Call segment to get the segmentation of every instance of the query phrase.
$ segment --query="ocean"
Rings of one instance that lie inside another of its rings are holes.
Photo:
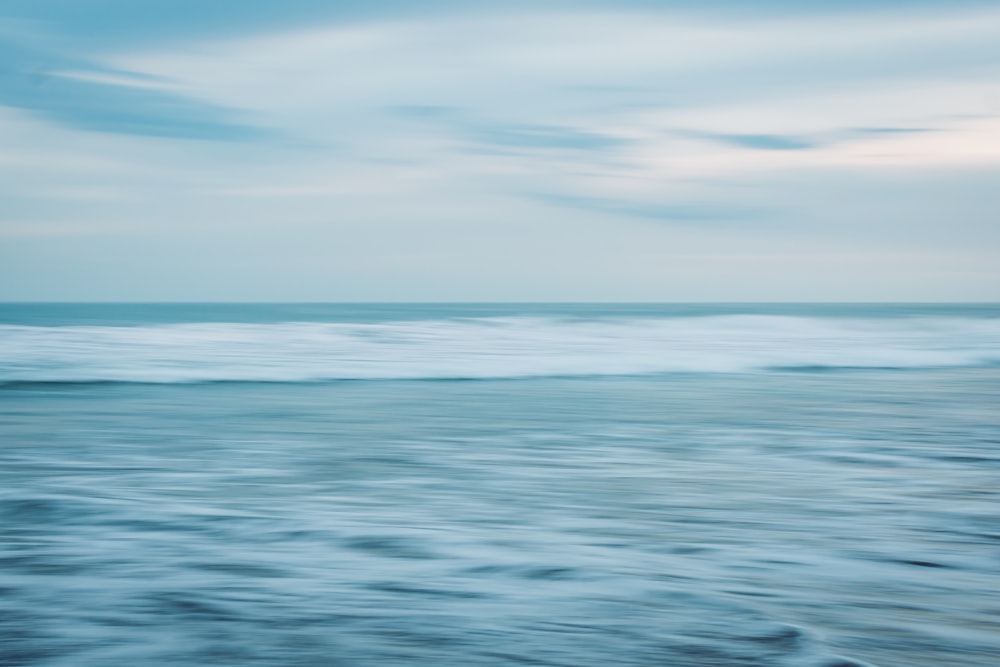
[[[0,665],[56,667],[215,666],[318,667],[637,666],[692,667],[990,667],[1000,659],[1000,305],[834,304],[0,304]]]

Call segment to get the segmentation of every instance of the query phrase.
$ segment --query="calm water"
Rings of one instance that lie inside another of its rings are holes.
[[[183,665],[341,666],[482,665],[760,667],[988,667],[1000,663],[1000,306],[410,305],[0,305],[0,664],[87,667]]]

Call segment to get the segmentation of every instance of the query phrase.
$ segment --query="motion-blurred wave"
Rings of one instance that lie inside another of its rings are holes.
[[[355,379],[458,379],[686,373],[732,373],[853,368],[903,369],[994,365],[1000,362],[1000,319],[923,317],[905,318],[833,318],[760,315],[724,315],[716,316],[649,318],[572,318],[526,317],[464,318],[368,323],[287,322],[264,324],[230,323],[194,323],[136,326],[0,326],[0,382],[119,382],[174,383],[224,381],[302,382]]]

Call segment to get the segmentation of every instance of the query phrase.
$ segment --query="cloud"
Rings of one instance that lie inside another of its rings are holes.
[[[542,125],[538,126],[508,126],[480,127],[469,133],[475,141],[507,148],[538,149],[563,149],[593,151],[602,151],[620,147],[630,143],[626,139],[577,130],[573,128]]]
[[[946,20],[919,15],[877,16],[865,22],[852,15],[817,20],[791,16],[772,20],[754,19],[748,26],[729,18],[716,21],[662,11],[554,11],[546,9],[495,12],[487,16],[459,12],[441,18],[405,16],[347,24],[333,22],[296,30],[198,43],[196,47],[131,50],[110,55],[104,62],[119,68],[164,76],[184,84],[190,94],[218,106],[251,109],[273,117],[274,123],[309,123],[321,107],[337,124],[370,125],[372,111],[394,106],[402,112],[459,107],[488,125],[573,127],[593,134],[608,134],[590,121],[613,124],[618,116],[654,109],[677,110],[778,99],[791,95],[851,92],[859,87],[952,74],[957,68],[976,79],[975,68],[989,66],[1000,60],[1000,47],[995,38],[1000,15],[950,15]],[[790,131],[743,131],[739,127],[713,130],[725,134],[794,134]]]
[[[8,44],[0,65],[0,173],[8,234],[0,284],[8,297],[251,298],[596,298],[868,298],[892,265],[896,288],[872,293],[909,298],[995,294],[982,276],[996,276],[992,180],[1000,163],[999,14],[993,3],[904,0],[793,2],[786,0],[513,0],[503,3],[469,0],[215,0],[5,0],[2,12],[21,21],[16,33],[0,24]],[[974,263],[975,271],[938,289],[924,267],[947,249],[949,268]],[[863,255],[863,267],[847,272],[859,287],[841,288],[845,267]],[[300,144],[265,139],[278,135],[303,138]]]
[[[838,143],[877,138],[889,139],[934,131],[926,128],[882,127],[847,128],[809,135],[776,134],[766,133],[728,133],[682,130],[673,132],[678,136],[704,140],[745,149],[775,151],[801,151],[828,147]]]
[[[509,149],[541,149],[599,151],[612,150],[626,145],[631,142],[627,139],[568,126],[516,124],[490,124],[475,119],[460,107],[439,105],[397,105],[386,108],[390,114],[412,120],[420,121],[436,127],[440,131],[477,143]]]
[[[453,116],[459,111],[459,107],[438,105],[394,105],[387,108],[390,113],[402,117],[420,120],[439,120],[449,118]]]
[[[897,127],[861,127],[859,128],[850,128],[848,131],[848,136],[881,135],[895,136],[922,133],[936,131],[931,128]]]
[[[278,3],[267,0],[145,0],[138,2],[131,0],[4,0],[3,17],[33,23],[46,33],[77,45],[119,47],[123,45],[158,44],[281,29],[323,21],[348,21],[380,14],[405,12],[411,3],[400,0],[286,0]]]
[[[97,66],[85,60],[43,48],[39,45],[27,45],[9,41],[0,41],[0,57],[4,64],[0,71],[0,104],[33,112],[58,123],[86,130],[171,138],[245,141],[265,137],[266,132],[240,120],[237,114],[220,106],[171,92],[162,77]]]
[[[37,23],[53,35],[95,45],[146,44],[279,30],[318,23],[352,23],[390,18],[403,20],[461,14],[586,11],[614,10],[649,14],[662,13],[722,18],[826,16],[849,14],[882,14],[893,11],[951,12],[969,9],[995,7],[995,0],[822,0],[811,2],[788,0],[616,0],[512,0],[502,3],[479,0],[287,0],[280,2],[261,0],[142,0],[4,0],[2,12],[6,18]]]
[[[527,193],[528,198],[552,205],[661,221],[676,222],[724,221],[745,220],[759,220],[765,215],[765,211],[749,207],[726,204],[697,202],[667,203],[650,202],[633,199],[622,199],[546,193]]]
[[[791,135],[767,134],[726,134],[702,132],[686,132],[688,136],[696,137],[744,148],[767,150],[805,150],[817,147],[822,143],[814,139]]]

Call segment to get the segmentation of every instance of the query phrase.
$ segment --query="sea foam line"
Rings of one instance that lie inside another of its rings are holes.
[[[968,318],[845,319],[755,315],[705,316],[701,317],[573,319],[515,317],[366,323],[289,322],[266,324],[207,323],[125,327],[81,326],[45,327],[0,325],[0,382],[158,382],[249,381],[293,382],[350,379],[404,379],[493,378],[670,373],[741,373],[779,369],[908,368],[979,366],[1000,363],[1000,320]]]

